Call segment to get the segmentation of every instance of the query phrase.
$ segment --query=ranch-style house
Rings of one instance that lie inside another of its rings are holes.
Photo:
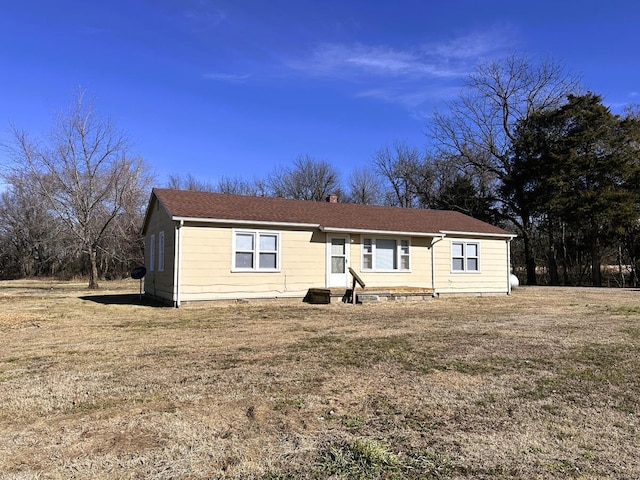
[[[332,293],[351,287],[354,274],[366,284],[366,291],[422,291],[434,296],[450,294],[507,294],[511,293],[510,272],[510,241],[515,237],[510,232],[458,212],[338,203],[333,195],[325,202],[319,202],[154,188],[151,194],[143,226],[145,242],[146,274],[144,281],[145,294],[178,307],[183,302],[230,299],[305,297],[310,289],[329,289]]]

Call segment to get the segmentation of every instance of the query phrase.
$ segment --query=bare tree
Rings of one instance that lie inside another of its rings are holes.
[[[5,174],[5,180],[8,184],[6,190],[0,194],[0,241],[3,256],[0,275],[7,277],[24,277],[56,274],[57,270],[66,260],[65,248],[67,242],[59,221],[51,213],[46,200],[42,198],[34,178]]]
[[[179,175],[170,175],[166,184],[167,188],[173,189],[197,191],[210,192],[217,191],[216,187],[211,183],[197,179],[193,174]]]
[[[264,190],[262,187],[262,181],[257,179],[253,181],[248,181],[238,177],[231,177],[223,176],[218,182],[215,191],[220,193],[241,195],[258,196],[264,196]]]
[[[380,205],[384,203],[384,186],[382,181],[378,174],[370,167],[359,167],[352,171],[347,181],[348,189],[348,200],[353,203],[373,205]]]
[[[277,168],[268,178],[267,182],[271,196],[294,199],[317,201],[323,201],[331,194],[341,195],[340,179],[337,171],[329,162],[316,160],[307,155],[296,158],[293,167],[287,168]]]
[[[512,55],[503,60],[479,65],[475,73],[469,76],[463,91],[456,99],[448,103],[448,113],[434,113],[430,134],[444,153],[458,159],[462,168],[471,168],[475,175],[486,179],[492,177],[495,184],[491,189],[496,195],[496,201],[501,202],[504,215],[516,225],[523,240],[527,267],[527,284],[536,284],[534,252],[530,240],[533,226],[531,214],[527,205],[512,201],[522,196],[515,195],[505,198],[501,196],[498,188],[512,173],[512,147],[515,137],[516,126],[536,111],[557,107],[563,103],[569,94],[579,90],[579,78],[565,71],[562,65],[550,60],[535,62],[522,55]]]
[[[475,73],[469,76],[464,89],[458,98],[448,103],[449,114],[436,113],[433,118],[431,133],[434,139],[448,152],[454,152],[463,160],[477,167],[490,170],[499,177],[508,174],[510,170],[510,150],[515,137],[515,127],[520,120],[527,118],[535,111],[558,107],[565,100],[568,93],[575,93],[579,86],[579,80],[565,71],[561,64],[551,61],[534,62],[522,55],[512,55],[503,60],[479,65]]]
[[[374,163],[378,173],[387,181],[390,188],[387,190],[385,203],[407,208],[423,207],[427,203],[430,172],[425,157],[414,147],[409,147],[405,142],[395,142],[392,148],[385,147],[377,151],[374,157]]]
[[[141,158],[128,157],[128,143],[124,134],[111,122],[96,115],[91,101],[85,101],[85,94],[81,90],[67,113],[61,115],[55,120],[50,137],[43,141],[33,141],[24,131],[13,128],[14,142],[11,150],[16,161],[15,172],[24,175],[32,175],[36,182],[40,193],[47,201],[51,210],[73,236],[89,261],[89,288],[98,288],[98,254],[117,219],[131,215],[132,211],[144,204],[145,190],[150,180],[147,168]]]
[[[624,107],[623,112],[623,116],[626,118],[640,120],[640,104],[636,103],[632,104],[629,104]]]

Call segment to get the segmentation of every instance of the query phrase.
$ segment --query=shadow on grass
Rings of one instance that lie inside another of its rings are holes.
[[[154,307],[169,307],[169,305],[153,299],[144,295],[141,296],[137,293],[133,294],[115,294],[89,295],[81,296],[80,299],[107,305],[138,305]]]

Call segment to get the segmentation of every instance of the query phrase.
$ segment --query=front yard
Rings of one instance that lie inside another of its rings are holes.
[[[177,310],[138,303],[138,282],[105,283],[102,292],[87,292],[82,284],[27,281],[0,283],[0,478],[34,479],[47,478],[246,478],[269,479],[300,478],[524,478],[640,479],[640,398],[640,291],[615,289],[519,288],[511,296],[447,298],[429,301],[350,305],[310,305],[295,301],[189,304]]]

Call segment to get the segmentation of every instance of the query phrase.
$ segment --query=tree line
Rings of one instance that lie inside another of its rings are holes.
[[[344,179],[331,163],[304,155],[260,178],[224,177],[211,184],[191,174],[169,176],[164,187],[318,201],[336,193],[342,202],[456,210],[515,232],[518,236],[512,243],[512,267],[524,284],[541,284],[637,286],[640,282],[640,108],[630,105],[622,116],[612,113],[599,95],[582,89],[579,78],[552,60],[536,62],[519,54],[481,65],[469,76],[461,93],[432,116],[427,126],[428,151],[400,142],[382,147]],[[24,132],[13,128],[13,140],[5,149],[13,161],[4,176],[7,187],[0,198],[0,274],[4,277],[51,275],[89,275],[90,285],[97,286],[98,278],[125,276],[133,265],[143,263],[140,229],[151,182],[148,166],[139,158],[129,156],[127,138],[111,123],[97,117],[81,93],[70,112],[56,120],[51,137],[36,142]]]

